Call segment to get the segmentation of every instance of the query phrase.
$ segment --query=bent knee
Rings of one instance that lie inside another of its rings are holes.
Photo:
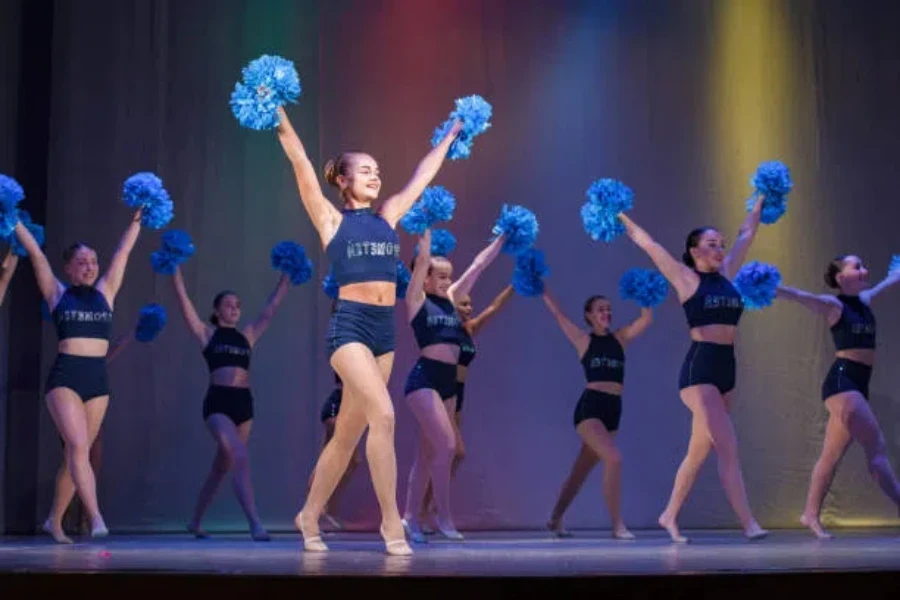
[[[622,453],[616,448],[611,448],[606,451],[603,459],[607,466],[612,467],[619,467],[622,465],[623,459]]]
[[[376,410],[367,419],[370,430],[378,432],[387,433],[393,432],[395,425],[395,416],[393,410]]]

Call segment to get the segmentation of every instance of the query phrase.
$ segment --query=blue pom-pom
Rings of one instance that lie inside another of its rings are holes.
[[[400,300],[405,298],[409,283],[411,279],[411,274],[409,270],[402,261],[398,260],[396,264],[397,280],[397,284],[396,295]]]
[[[290,278],[292,285],[298,285],[303,284],[311,278],[313,271],[312,261],[307,256],[304,247],[292,241],[282,241],[272,248],[271,255],[271,263],[274,268],[287,274]]]
[[[550,268],[546,265],[543,251],[532,247],[517,255],[512,280],[513,289],[520,295],[528,297],[538,296],[544,293],[544,285],[543,278],[550,274]]]
[[[441,186],[432,186],[425,189],[421,197],[400,220],[400,224],[407,233],[414,235],[422,235],[424,231],[439,222],[452,220],[456,205],[456,201],[453,195],[445,188]]]
[[[334,299],[338,297],[339,290],[339,286],[333,272],[333,267],[331,267],[322,281],[322,288],[324,293],[330,298]]]
[[[517,255],[532,247],[537,237],[539,230],[538,222],[533,212],[522,206],[504,204],[501,209],[501,214],[491,231],[495,236],[506,235],[502,251],[509,254]]]
[[[657,270],[634,268],[625,272],[619,282],[620,295],[623,299],[635,301],[640,307],[649,308],[657,306],[664,300],[669,290],[669,283]]]
[[[295,103],[301,92],[301,86],[293,62],[279,56],[263,55],[246,65],[242,71],[243,81],[236,83],[230,99],[231,111],[241,126],[256,130],[274,129],[280,121],[277,111],[278,107],[290,103]]]
[[[734,285],[741,295],[745,306],[749,310],[759,310],[772,304],[778,287],[781,283],[781,276],[777,267],[757,261],[753,261],[744,265],[735,276]]]
[[[124,181],[122,198],[126,205],[134,209],[143,208],[141,220],[143,226],[156,230],[162,229],[171,221],[174,215],[173,203],[164,187],[161,179],[155,174],[148,172],[141,172],[133,175]]]
[[[764,195],[760,221],[765,224],[773,224],[785,214],[787,209],[787,201],[786,197],[792,189],[793,185],[789,168],[783,163],[779,161],[768,161],[760,164],[755,174],[751,179],[751,184],[754,189],[754,195],[746,201],[747,212],[751,212],[756,203],[756,195],[760,194]]]
[[[167,314],[164,307],[155,303],[150,303],[141,308],[138,322],[135,331],[135,337],[138,341],[146,343],[153,341],[166,325],[167,319]]]
[[[43,246],[45,241],[44,228],[40,225],[33,223],[30,214],[26,211],[21,209],[17,211],[19,220],[28,230],[32,235],[39,246]],[[17,235],[12,231],[8,239],[12,253],[22,257],[27,256],[27,251],[20,242]]]
[[[430,252],[431,256],[439,256],[446,257],[454,251],[457,245],[457,241],[455,237],[449,230],[443,229],[431,229],[431,241]],[[418,256],[419,248],[418,243],[414,248],[414,256]]]
[[[13,178],[6,175],[0,174],[0,213],[6,214],[15,213],[17,206],[24,198],[24,191],[21,185]]]
[[[900,255],[893,255],[892,260],[888,269],[889,273],[892,273],[900,271]]]
[[[456,138],[451,145],[447,155],[451,160],[464,159],[469,157],[471,153],[471,147],[475,137],[486,131],[491,125],[489,121],[492,115],[492,106],[480,96],[473,95],[464,98],[460,98],[455,101],[456,108],[450,115],[449,119],[444,122],[435,129],[431,141],[433,147],[438,145],[450,131],[455,121],[459,119],[462,123],[462,128]]]
[[[161,249],[152,253],[150,258],[153,269],[156,273],[168,275],[174,274],[176,266],[184,262],[194,255],[195,249],[191,236],[182,230],[172,229],[163,233],[161,241]]]
[[[586,192],[588,200],[581,208],[581,216],[584,229],[594,241],[600,241],[609,242],[626,232],[624,226],[618,218],[618,214],[632,209],[634,195],[632,190],[622,182],[609,178],[604,178],[593,181]]]

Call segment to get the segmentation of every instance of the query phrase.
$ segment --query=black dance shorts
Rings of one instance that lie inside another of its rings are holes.
[[[853,391],[859,392],[862,396],[868,400],[869,394],[869,385],[872,373],[872,366],[843,358],[837,358],[829,370],[822,384],[822,401],[839,393]]]
[[[85,403],[96,397],[109,396],[109,386],[106,361],[106,357],[87,357],[58,353],[46,380],[46,394],[57,388],[69,388]]]
[[[229,418],[237,427],[254,418],[253,403],[253,398],[249,388],[215,385],[210,385],[203,403],[203,416],[204,422],[211,414],[222,414]]]
[[[346,300],[338,299],[331,317],[326,338],[328,358],[340,347],[349,343],[362,343],[371,350],[372,354],[376,357],[393,352],[395,347],[395,307],[374,305]]]
[[[342,388],[335,388],[330,394],[323,405],[320,414],[320,421],[324,423],[329,420],[336,418],[340,409],[342,397]]]
[[[412,369],[407,379],[404,391],[406,396],[419,389],[434,389],[443,401],[456,395],[456,387],[457,365],[453,363],[448,363],[420,357]]]
[[[617,431],[620,424],[622,409],[622,401],[621,396],[590,389],[585,389],[576,406],[573,417],[573,423],[576,428],[583,421],[587,419],[599,419],[610,433]]]
[[[679,390],[696,385],[707,384],[715,386],[723,395],[734,389],[736,382],[736,363],[733,345],[719,344],[708,342],[698,342],[694,341],[690,347],[681,368],[679,380]]]

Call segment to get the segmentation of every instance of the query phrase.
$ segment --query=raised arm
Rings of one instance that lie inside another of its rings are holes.
[[[3,304],[9,284],[14,273],[18,262],[18,256],[9,249],[0,268],[0,307]]]
[[[431,257],[431,229],[426,229],[419,242],[418,247],[419,251],[415,259],[405,298],[407,307],[408,320],[410,323],[424,303],[425,299],[424,283],[427,275]]]
[[[816,295],[796,288],[785,286],[779,286],[776,291],[776,297],[782,299],[791,301],[801,305],[815,313],[825,316],[830,324],[835,324],[840,317],[842,309],[842,305],[838,299],[831,295]]]
[[[38,286],[44,299],[48,305],[48,310],[52,313],[65,289],[61,282],[54,276],[48,260],[39,245],[30,232],[20,221],[15,226],[15,235],[28,254],[34,270]]]
[[[674,258],[644,230],[623,213],[619,213],[619,218],[625,226],[626,233],[633,242],[648,255],[659,271],[672,285],[676,292],[681,304],[693,295],[699,285],[699,277],[688,267]]]
[[[468,295],[479,277],[486,267],[490,265],[500,252],[506,236],[500,235],[478,254],[466,270],[448,289],[448,293],[452,301],[459,296]]]
[[[341,217],[339,212],[323,194],[316,172],[301,141],[292,126],[283,107],[278,107],[280,122],[276,130],[279,140],[292,166],[302,203],[319,235],[323,247],[327,246],[337,230]]]
[[[177,296],[183,317],[189,329],[198,339],[203,347],[208,343],[211,333],[211,328],[200,319],[193,304],[190,299],[186,291],[180,267],[176,267],[175,273],[172,278],[173,285]]]
[[[474,336],[491,320],[513,295],[514,289],[512,285],[507,285],[495,299],[478,315],[467,322],[466,325],[469,335]]]
[[[138,210],[134,215],[131,222],[123,235],[110,263],[108,270],[97,283],[96,287],[106,298],[109,305],[113,306],[115,298],[121,287],[124,277],[126,266],[131,252],[136,242],[140,232],[142,211]]]
[[[257,342],[268,327],[274,315],[282,301],[288,289],[289,281],[287,274],[282,274],[278,281],[274,290],[270,295],[264,308],[256,320],[249,324],[244,329],[244,333],[249,343],[252,347]]]
[[[381,210],[382,217],[393,227],[405,215],[435,177],[443,163],[449,149],[462,127],[461,121],[457,121],[440,143],[436,146],[422,159],[409,182],[401,191],[387,199]]]
[[[747,216],[741,226],[737,237],[731,250],[724,260],[722,267],[722,274],[729,279],[733,278],[743,264],[750,247],[757,233],[760,221],[762,206],[764,197],[759,194],[752,210]]]
[[[107,365],[111,364],[134,339],[134,332],[133,329],[130,333],[122,336],[109,345],[109,349],[107,353],[106,360]]]
[[[624,326],[615,332],[616,336],[623,345],[628,343],[642,334],[652,324],[653,318],[653,312],[651,308],[642,307],[640,316],[629,324]]]
[[[860,293],[861,300],[868,304],[876,297],[896,284],[900,281],[900,270],[895,270],[894,272],[889,273],[887,277],[873,287]]]
[[[590,342],[590,338],[588,334],[567,318],[547,289],[545,288],[542,298],[559,325],[563,332],[575,348],[579,357],[582,357],[587,350]]]

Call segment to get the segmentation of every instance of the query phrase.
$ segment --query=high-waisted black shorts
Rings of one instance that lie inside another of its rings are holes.
[[[829,370],[822,384],[822,401],[841,392],[856,391],[868,400],[869,394],[869,385],[872,373],[872,366],[843,358],[837,358]]]
[[[406,395],[420,389],[434,389],[443,401],[456,395],[457,384],[457,365],[453,363],[447,363],[426,358],[420,357],[412,369],[407,379],[404,391]]]
[[[395,307],[374,305],[339,299],[335,303],[335,308],[330,320],[326,340],[329,358],[340,347],[349,343],[361,343],[370,349],[375,357],[392,352],[395,347]]]
[[[203,403],[203,419],[206,420],[211,414],[222,414],[229,418],[237,426],[252,419],[254,415],[253,398],[249,388],[214,385],[210,385]]]
[[[620,424],[622,409],[622,401],[621,396],[606,393],[590,389],[585,389],[576,406],[573,417],[573,423],[576,428],[583,421],[587,419],[599,419],[610,433],[618,430]]]
[[[690,347],[681,368],[679,380],[679,390],[696,385],[707,384],[715,386],[723,395],[734,389],[736,381],[736,363],[733,345],[720,344],[694,341]]]
[[[56,357],[46,380],[46,392],[59,388],[68,388],[75,392],[83,402],[87,402],[91,399],[109,395],[109,388],[106,361],[106,357],[86,357],[60,353]]]

